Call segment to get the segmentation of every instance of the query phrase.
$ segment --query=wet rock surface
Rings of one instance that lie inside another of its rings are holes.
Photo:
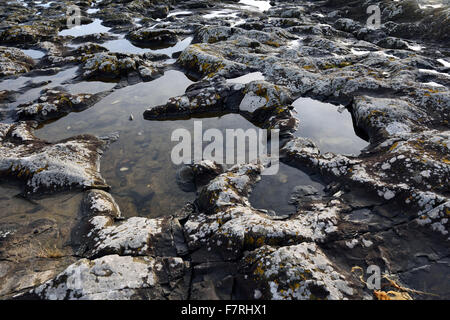
[[[21,86],[0,90],[0,175],[3,182],[22,181],[26,198],[77,190],[85,193],[71,216],[72,223],[61,230],[61,222],[49,218],[26,222],[0,217],[0,297],[26,299],[370,299],[384,297],[390,289],[403,298],[426,299],[448,299],[449,250],[450,96],[449,5],[431,6],[424,1],[270,1],[261,1],[260,7],[225,1],[122,1],[48,2],[45,7],[34,1],[0,3],[0,77],[16,80]],[[77,136],[53,143],[37,139],[33,130],[72,112],[81,112],[105,97],[111,91],[72,94],[60,87],[48,88],[14,108],[8,107],[17,97],[44,85],[22,81],[22,76],[50,75],[70,66],[78,69],[68,82],[111,81],[118,84],[114,89],[154,80],[170,69],[180,69],[196,81],[182,95],[170,98],[165,105],[149,106],[142,116],[149,121],[213,117],[232,113],[243,117],[261,129],[280,129],[282,162],[318,176],[328,184],[323,193],[306,184],[290,190],[294,213],[281,216],[251,205],[249,198],[253,189],[268,163],[253,162],[226,168],[206,159],[182,166],[174,177],[182,190],[196,192],[195,200],[170,216],[160,218],[132,217],[125,219],[100,172],[100,157],[114,137]],[[297,116],[292,102],[301,96],[343,106],[351,113],[356,133],[371,144],[357,156],[321,152],[314,141],[294,134],[303,121]],[[382,291],[369,290],[357,272],[376,264],[384,274]],[[79,34],[67,28],[64,13],[71,4],[78,4],[83,14]],[[62,251],[37,254],[25,248],[53,239],[67,239]],[[380,5],[381,25],[378,29],[367,27],[369,5]],[[139,54],[109,51],[111,41],[129,41],[125,45],[147,51]],[[36,60],[24,53],[26,49],[43,50],[44,56]],[[243,80],[239,77],[258,72],[259,78]],[[193,40],[189,46],[175,49],[190,36]]]
[[[84,60],[82,78],[89,80],[108,80],[110,81],[119,80],[123,77],[127,78],[130,77],[139,77],[146,82],[154,79],[159,75],[161,75],[161,67],[155,65],[149,61],[146,61],[139,57],[131,55],[126,55],[115,53],[105,53],[101,52],[90,56],[86,56],[82,59]]]
[[[152,46],[168,46],[175,45],[178,41],[176,33],[170,30],[164,29],[148,29],[142,28],[132,32],[127,36],[131,41],[143,45]]]
[[[16,114],[17,118],[22,121],[30,121],[43,122],[51,120],[56,120],[72,112],[80,112],[90,107],[100,100],[104,96],[108,93],[94,95],[86,94],[73,95],[63,90],[62,91],[56,90],[46,90],[37,100],[26,104],[19,105]]]
[[[38,298],[52,300],[74,299],[85,300],[117,300],[140,299],[144,300],[167,299],[183,300],[187,298],[188,283],[185,278],[186,266],[181,258],[159,258],[110,255],[94,260],[82,259],[70,266],[53,280],[35,289],[29,294],[22,297],[29,299]]]

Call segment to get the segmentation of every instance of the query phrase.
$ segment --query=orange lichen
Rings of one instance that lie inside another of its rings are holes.
[[[374,293],[375,297],[379,300],[413,300],[408,293],[404,292],[388,291],[389,292],[379,291],[375,290]]]

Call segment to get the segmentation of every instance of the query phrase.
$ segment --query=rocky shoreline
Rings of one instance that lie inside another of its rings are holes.
[[[151,1],[145,0],[61,1],[57,2],[24,0],[0,4],[3,19],[0,25],[0,75],[4,83],[28,76],[19,86],[0,90],[0,176],[3,183],[21,182],[22,196],[30,201],[50,195],[72,192],[83,195],[78,214],[68,223],[66,253],[38,258],[39,273],[32,252],[16,249],[24,243],[58,238],[58,227],[49,222],[24,226],[0,222],[0,298],[31,299],[416,299],[449,299],[450,140],[449,119],[450,101],[450,6],[413,0],[393,1],[271,1],[269,10],[244,5],[236,1]],[[155,80],[172,69],[181,70],[195,82],[182,95],[170,98],[165,105],[149,106],[142,116],[150,121],[175,120],[236,114],[262,129],[280,129],[282,163],[320,176],[326,186],[323,194],[302,185],[290,196],[296,212],[288,216],[273,216],[265,208],[255,209],[248,199],[259,180],[265,164],[253,163],[226,168],[207,160],[186,167],[180,182],[197,190],[194,202],[163,218],[124,217],[101,173],[100,157],[119,136],[96,137],[86,134],[51,143],[35,137],[34,130],[73,112],[84,112],[119,88]],[[321,152],[315,141],[294,135],[303,122],[294,112],[293,102],[301,96],[346,107],[351,114],[357,134],[371,144],[357,156]],[[78,69],[68,84],[89,81],[115,82],[113,89],[100,92],[73,94],[61,87],[45,89],[36,96],[31,93],[49,83],[33,81],[33,76],[52,75],[74,67]],[[66,6],[75,4],[81,8],[83,27],[101,21],[107,32],[64,36]],[[376,264],[383,272],[382,289],[369,289],[362,279],[367,279],[366,269]],[[382,26],[378,29],[366,28],[367,6],[380,4]],[[114,41],[127,41],[135,47],[152,49],[144,54],[109,51]],[[237,84],[228,80],[258,71],[264,78]],[[170,48],[187,39],[191,43],[177,51],[161,53],[160,48]],[[37,60],[25,54],[26,50],[44,51],[45,55]],[[34,261],[21,269],[20,261]],[[30,98],[19,104],[22,95]]]

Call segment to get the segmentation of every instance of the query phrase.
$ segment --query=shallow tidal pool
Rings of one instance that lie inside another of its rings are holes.
[[[299,98],[293,104],[296,113],[296,117],[300,120],[300,126],[296,134],[297,136],[311,139],[319,148],[322,153],[331,152],[341,154],[354,154],[358,155],[369,143],[361,138],[356,134],[351,115],[349,111],[343,106],[340,107],[308,98]]]
[[[117,90],[89,109],[79,113],[73,113],[52,123],[45,125],[35,133],[38,137],[53,142],[80,134],[89,134],[104,136],[119,132],[119,138],[103,155],[101,165],[101,174],[111,186],[111,192],[121,208],[123,215],[127,217],[136,216],[157,217],[172,214],[187,202],[194,200],[196,194],[183,192],[176,183],[176,173],[180,166],[173,163],[171,156],[173,148],[180,142],[171,140],[172,134],[176,129],[186,129],[194,138],[194,122],[201,122],[203,133],[210,128],[218,129],[226,137],[226,129],[258,129],[239,114],[230,114],[208,118],[171,121],[148,121],[143,119],[143,113],[148,107],[165,104],[170,97],[183,94],[192,81],[179,71],[166,71],[164,76],[151,82],[134,85]],[[203,147],[207,146],[208,142],[203,142]],[[226,145],[223,153],[226,154]]]

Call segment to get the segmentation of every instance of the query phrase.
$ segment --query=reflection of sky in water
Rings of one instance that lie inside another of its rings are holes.
[[[182,128],[187,129],[193,138],[194,123],[197,119],[174,121],[144,121],[142,114],[148,107],[164,104],[168,98],[182,94],[192,82],[180,71],[167,71],[164,76],[151,82],[134,85],[117,90],[91,108],[80,113],[72,113],[65,117],[44,127],[36,132],[38,137],[52,141],[56,141],[80,134],[91,134],[103,136],[116,132],[120,132],[120,138],[105,154],[102,160],[102,174],[112,187],[112,193],[127,216],[143,215],[148,216],[159,216],[172,213],[188,201],[193,200],[194,195],[182,192],[176,184],[175,176],[178,168],[171,160],[172,149],[179,142],[171,142],[172,131]],[[299,100],[294,104],[299,113],[302,124],[299,134],[313,138],[325,151],[354,152],[368,144],[354,135],[350,114],[346,113],[340,114],[336,107],[306,99],[301,105]],[[313,184],[308,176],[300,171],[281,164],[280,174],[273,176],[266,176],[256,187],[253,196],[255,207],[274,210],[279,214],[292,213],[292,207],[287,204],[293,188],[298,185]],[[218,129],[225,135],[225,129],[247,129],[255,127],[239,115],[232,114],[219,117],[202,119],[203,133],[210,128]],[[89,92],[89,88],[97,88],[98,84],[102,90],[109,90],[114,84],[82,82],[65,86],[72,93]],[[76,67],[62,72],[54,76],[33,78],[34,81],[52,79],[59,83],[68,78],[72,78]],[[237,81],[242,82],[263,76],[255,73]],[[24,83],[24,76],[16,80],[8,80]],[[37,88],[35,92],[36,98],[41,88]],[[130,114],[134,115],[134,121],[129,120]],[[210,143],[204,142],[204,147]]]
[[[95,94],[100,92],[109,90],[116,86],[116,83],[111,83],[96,81],[85,81],[73,84],[67,83],[75,77],[78,66],[61,71],[54,75],[31,77],[22,76],[15,79],[11,79],[0,82],[0,91],[5,90],[18,90],[27,85],[28,82],[37,83],[47,81],[51,81],[46,85],[35,88],[32,88],[22,94],[18,95],[17,100],[8,105],[9,109],[11,110],[21,104],[33,101],[39,98],[42,90],[58,87],[62,87],[72,94],[79,94],[83,93],[90,94]]]
[[[78,114],[71,114],[64,118],[40,131],[40,133],[53,132],[53,127],[56,125],[55,129],[68,127],[64,123],[72,127],[70,132],[65,133],[67,137],[75,134],[87,132],[98,135],[103,135],[111,133],[111,127],[116,131],[121,128],[125,128],[127,131],[131,127],[136,128],[139,123],[139,130],[145,125],[151,123],[143,120],[142,114],[148,107],[163,104],[171,97],[184,93],[186,88],[192,83],[184,74],[178,71],[167,71],[164,76],[150,82],[143,82],[117,90],[105,98],[90,109]],[[136,122],[129,122],[128,119],[131,113],[135,114]],[[95,114],[101,116],[96,119],[91,118]],[[52,136],[45,135],[49,138]]]
[[[61,85],[65,82],[70,80],[74,78],[78,67],[74,67],[69,69],[64,70],[54,75],[31,77],[22,76],[15,79],[11,79],[0,82],[0,90],[14,90],[16,91],[25,86],[27,82],[39,83],[45,81],[52,81],[48,84],[37,88],[33,88],[18,96],[17,100],[9,105],[10,109],[14,108],[19,105],[23,103],[29,102],[39,98],[41,91],[48,88],[53,88]]]
[[[78,26],[68,29],[66,29],[58,33],[59,36],[72,36],[76,37],[81,36],[98,33],[108,32],[111,28],[106,27],[101,24],[102,21],[99,19],[95,19],[92,23],[84,25]]]
[[[110,51],[112,52],[125,53],[138,54],[142,54],[150,51],[149,49],[141,48],[134,46],[131,42],[124,38],[108,41],[100,45],[106,48]]]
[[[109,90],[115,87],[117,83],[112,83],[97,81],[83,81],[85,82],[80,82],[78,83],[65,85],[64,87],[69,93],[74,94],[83,94],[81,93],[90,94],[95,94],[100,92]]]
[[[253,81],[257,81],[257,80],[261,81],[265,80],[265,79],[264,75],[260,72],[254,72],[235,78],[229,79],[226,81],[227,83],[238,84],[247,84]]]
[[[184,15],[188,15],[192,14],[192,11],[175,11],[170,13],[169,13],[167,17],[168,18],[174,16]]]
[[[170,154],[172,146],[170,139],[172,131],[181,126],[174,122],[156,122],[145,121],[142,115],[147,107],[165,103],[172,96],[182,94],[192,82],[185,77],[183,73],[176,71],[168,71],[164,76],[151,82],[138,84],[120,89],[108,96],[91,108],[80,113],[72,113],[61,119],[44,127],[36,132],[38,137],[54,141],[80,134],[92,134],[103,136],[116,132],[120,132],[120,139],[112,145],[102,158],[102,175],[112,187],[112,193],[118,202],[125,216],[149,215],[154,216],[159,216],[172,213],[177,209],[183,206],[185,202],[192,199],[193,195],[184,193],[178,189],[175,180],[176,166],[171,163]],[[130,114],[134,115],[134,121],[129,120]]]
[[[307,98],[301,98],[292,103],[297,112],[296,116],[300,121],[300,127],[296,134],[297,136],[309,138],[317,144],[322,153],[329,152],[344,154],[359,154],[362,149],[366,147],[368,143],[357,136],[354,130],[351,114],[346,109],[340,112],[338,107],[331,104],[324,103]]]
[[[178,166],[172,163],[171,154],[173,147],[180,143],[171,141],[172,132],[177,129],[185,129],[189,131],[193,140],[194,121],[202,121],[203,133],[211,127],[220,130],[225,138],[225,129],[243,129],[256,128],[241,116],[234,114],[210,118],[173,121],[144,121],[142,114],[148,107],[164,104],[170,97],[182,94],[192,82],[180,71],[168,71],[164,76],[151,82],[143,83],[117,90],[91,108],[80,113],[73,113],[53,123],[47,125],[36,132],[37,136],[51,141],[55,141],[79,134],[93,134],[102,136],[119,131],[120,139],[112,145],[102,158],[102,175],[112,187],[112,193],[121,207],[125,216],[158,216],[170,214],[194,198],[194,194],[182,192],[178,187],[175,178]],[[264,181],[257,187],[266,189],[274,183],[269,180],[268,186]],[[289,179],[302,174],[297,169],[294,173],[288,172]],[[302,183],[300,178],[292,184],[298,185]],[[130,114],[134,114],[134,121],[129,120]],[[204,148],[210,142],[203,142]],[[291,191],[286,189],[286,194]],[[288,184],[288,189],[292,187]]]
[[[45,53],[41,51],[37,50],[30,49],[28,50],[22,50],[25,54],[32,58],[36,60],[41,58],[45,56]]]
[[[218,18],[218,17],[222,18],[233,19],[237,17],[238,14],[239,13],[229,9],[222,9],[224,10],[211,11],[213,12],[203,15],[203,18],[208,19]]]
[[[119,39],[107,41],[100,45],[106,48],[111,52],[134,54],[141,54],[149,52],[157,54],[165,54],[170,57],[173,53],[185,50],[191,43],[194,37],[188,37],[173,46],[165,48],[149,47],[137,46],[125,38],[123,34],[118,35]],[[98,19],[94,19],[92,23],[64,30],[58,33],[61,36],[71,36],[76,37],[100,33],[107,33],[114,35],[114,33],[109,32],[111,29],[102,25],[102,20]],[[70,45],[68,46],[75,49],[81,45]],[[156,28],[157,24],[151,28]]]
[[[108,41],[101,45],[109,50],[109,51],[114,52],[124,53],[139,54],[147,53],[148,52],[160,54],[165,54],[170,57],[173,53],[177,52],[182,51],[189,46],[193,38],[189,37],[179,42],[174,46],[166,48],[160,49],[141,48],[134,45],[132,43],[122,36],[120,39]]]
[[[443,59],[437,59],[437,61],[443,65],[445,67],[450,68],[450,62],[447,61]]]
[[[169,56],[171,56],[173,53],[185,50],[191,43],[193,39],[192,37],[189,37],[179,42],[174,46],[166,48],[154,50],[151,50],[151,52],[161,54],[165,54]]]
[[[266,1],[250,0],[240,0],[239,3],[244,5],[257,8],[259,11],[263,12],[271,8],[270,1],[264,0]]]
[[[131,216],[140,215],[158,216],[172,213],[194,197],[194,195],[182,192],[176,184],[175,176],[178,167],[171,162],[171,150],[179,142],[171,142],[171,135],[174,130],[183,128],[189,131],[193,138],[194,121],[202,121],[204,131],[210,128],[217,128],[223,132],[227,129],[247,128],[254,127],[248,121],[238,115],[226,115],[220,118],[197,119],[174,121],[144,121],[142,114],[148,107],[163,104],[171,97],[182,94],[192,82],[182,73],[178,71],[168,71],[164,76],[151,82],[138,84],[120,89],[108,96],[91,108],[80,113],[73,113],[53,123],[47,125],[36,132],[37,136],[51,141],[55,141],[81,134],[92,134],[103,136],[115,132],[120,132],[120,138],[104,155],[102,161],[102,173],[108,183],[112,185],[112,193],[123,210],[125,215]],[[130,114],[134,114],[134,121],[129,120]]]

